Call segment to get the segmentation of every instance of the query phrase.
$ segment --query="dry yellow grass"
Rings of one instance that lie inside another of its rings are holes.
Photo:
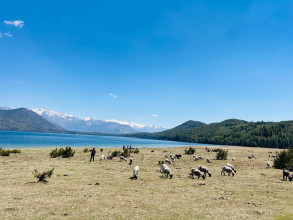
[[[157,149],[144,148],[140,150],[139,154],[133,154],[134,162],[131,167],[127,162],[119,162],[118,158],[103,161],[99,161],[100,151],[94,163],[89,162],[90,157],[89,153],[83,153],[83,148],[76,148],[76,155],[72,158],[49,158],[50,149],[22,149],[22,153],[8,157],[0,157],[1,164],[0,169],[0,219],[57,219],[61,218],[72,219],[273,219],[283,214],[292,217],[293,209],[292,193],[293,189],[293,183],[282,181],[282,170],[266,169],[266,162],[270,160],[273,165],[272,159],[268,158],[269,152],[275,152],[277,149],[248,148],[244,147],[226,147],[229,151],[227,162],[214,160],[208,165],[205,161],[206,157],[215,158],[216,152],[205,152],[204,147],[196,147],[196,154],[204,157],[203,161],[194,161],[191,155],[183,155],[182,159],[169,166],[175,175],[172,180],[160,177],[158,161],[163,160],[166,153],[183,154],[185,148]],[[189,174],[192,167],[197,168],[200,164],[209,167],[212,173],[212,177],[205,180],[190,179]],[[32,173],[34,169],[44,171],[55,167],[53,177],[48,179],[48,183],[37,182]],[[235,166],[237,172],[236,177],[220,176],[221,169],[228,161]],[[140,167],[138,180],[130,180],[135,164]],[[257,159],[248,160],[247,156],[252,155],[252,150]],[[104,149],[103,155],[106,155],[115,149]],[[236,157],[236,161],[231,162],[232,157]],[[98,181],[99,185],[95,185]]]

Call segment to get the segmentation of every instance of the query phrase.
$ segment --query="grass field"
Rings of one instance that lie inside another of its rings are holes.
[[[183,155],[182,158],[169,166],[175,175],[171,180],[160,177],[158,161],[164,159],[164,155],[168,153],[177,154],[184,154],[184,148],[158,149],[142,148],[138,154],[131,154],[135,161],[131,166],[126,162],[119,162],[118,157],[111,160],[100,161],[98,156],[102,155],[97,148],[98,155],[94,163],[89,163],[90,153],[83,153],[83,148],[76,148],[76,153],[73,158],[49,158],[49,152],[53,149],[22,149],[21,154],[12,154],[8,157],[0,157],[0,219],[7,219],[155,219],[293,219],[293,182],[282,181],[282,170],[265,168],[267,160],[273,164],[273,160],[267,156],[278,149],[272,149],[237,147],[222,147],[229,150],[227,161],[220,161],[214,160],[216,153],[212,152],[205,152],[204,147],[197,147],[196,155],[205,157],[203,161],[194,161],[191,155]],[[206,165],[210,170],[213,177],[204,179],[189,179],[190,168]],[[37,182],[32,173],[34,169],[43,171],[54,168],[54,173],[47,183]],[[237,174],[233,177],[220,175],[221,169],[227,162],[232,163],[237,170]],[[138,180],[131,180],[133,169],[136,164],[140,167]],[[107,156],[113,149],[104,149],[103,155]],[[249,160],[247,157],[252,155],[252,150],[257,159]],[[213,163],[207,164],[205,159],[209,157]],[[232,157],[236,157],[236,161],[231,162]]]

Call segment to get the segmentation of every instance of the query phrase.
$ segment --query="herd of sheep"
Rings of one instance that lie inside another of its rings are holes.
[[[173,155],[171,154],[167,154],[165,155],[165,159],[164,161],[160,161],[158,162],[161,167],[160,172],[162,173],[162,177],[173,179],[173,174],[170,168],[167,164],[171,164],[171,160],[174,163],[176,159],[179,159],[183,156],[180,154]],[[199,178],[205,179],[207,174],[210,178],[212,175],[208,168],[204,166],[200,165],[197,169],[195,168],[191,168],[190,178],[194,179],[194,176],[197,176],[199,180]],[[222,175],[228,174],[228,176],[232,175],[233,177],[236,173],[236,170],[232,164],[228,163],[222,167],[221,174]],[[288,180],[291,182],[293,178],[289,171],[287,170],[283,170],[283,178],[284,180]],[[139,166],[135,166],[133,171],[133,175],[132,179],[136,179],[138,178]],[[203,160],[203,157],[193,155],[194,160],[198,161],[199,160]],[[127,158],[123,156],[120,156],[120,162],[125,161],[123,162],[127,161]],[[267,168],[272,168],[271,163],[267,161]],[[103,154],[100,158],[100,160],[105,160],[105,156]],[[249,159],[255,158],[255,155],[252,155],[247,157]],[[133,162],[133,158],[130,158],[129,163],[130,166]],[[207,163],[211,163],[211,161],[208,157],[206,160]],[[234,157],[232,157],[232,161],[236,161]],[[275,158],[275,154],[270,157]],[[107,159],[113,159],[108,156]]]

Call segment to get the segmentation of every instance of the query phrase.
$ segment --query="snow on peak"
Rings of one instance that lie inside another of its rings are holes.
[[[160,126],[148,124],[135,123],[135,122],[120,121],[115,119],[109,119],[105,121],[108,122],[114,122],[119,124],[128,125],[134,129],[141,132],[156,132],[166,130],[166,128]]]

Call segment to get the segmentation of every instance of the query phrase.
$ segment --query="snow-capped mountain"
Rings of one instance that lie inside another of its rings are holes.
[[[15,108],[4,106],[5,107],[0,107],[0,110],[10,110],[15,109]]]
[[[130,133],[134,133],[137,131],[127,125],[123,125],[118,123],[112,122],[107,122],[100,120],[95,120],[89,117],[78,117],[71,114],[68,114],[56,111],[53,111],[45,109],[30,109],[33,111],[44,118],[53,123],[65,129],[70,131],[91,132],[114,133],[121,134]]]
[[[110,120],[106,120],[106,122],[114,122],[123,125],[128,125],[134,129],[135,130],[139,132],[149,132],[153,133],[154,132],[158,132],[166,130],[166,128],[159,126],[148,124],[141,124],[133,122],[121,121],[114,119],[108,119]]]

